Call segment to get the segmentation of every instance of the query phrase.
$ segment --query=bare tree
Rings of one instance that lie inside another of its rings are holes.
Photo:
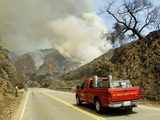
[[[113,17],[115,21],[114,30],[112,33],[112,39],[110,39],[113,43],[113,39],[114,39],[119,36],[121,37],[117,40],[121,40],[127,35],[131,37],[137,37],[140,39],[142,39],[144,34],[143,34],[148,28],[154,30],[156,30],[160,28],[160,14],[159,7],[155,7],[147,0],[124,0],[119,7],[117,4],[115,8],[114,3],[115,2],[112,2],[109,4],[108,5],[104,12],[106,13],[106,12]]]

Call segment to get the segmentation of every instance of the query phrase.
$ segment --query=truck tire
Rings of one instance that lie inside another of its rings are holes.
[[[101,104],[100,100],[96,99],[95,102],[95,106],[96,112],[101,114],[101,112],[102,114],[104,110]]]
[[[77,105],[81,105],[82,103],[78,95],[76,97],[76,103]]]
[[[133,111],[133,107],[128,107],[130,108],[126,108],[127,112],[132,113]]]

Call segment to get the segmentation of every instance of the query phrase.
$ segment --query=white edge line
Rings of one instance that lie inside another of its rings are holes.
[[[26,94],[23,106],[21,111],[23,111],[19,114],[21,114],[19,118],[18,119],[18,120],[22,120],[23,117],[25,112],[26,107],[28,100],[30,91],[29,93],[29,90]]]

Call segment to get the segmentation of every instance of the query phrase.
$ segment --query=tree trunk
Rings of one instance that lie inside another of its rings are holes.
[[[132,30],[133,34],[134,34],[141,40],[144,38],[137,30],[133,29]]]

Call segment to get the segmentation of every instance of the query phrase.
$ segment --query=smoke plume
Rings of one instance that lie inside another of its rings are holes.
[[[95,15],[93,5],[93,0],[13,0],[15,1],[7,0],[0,0],[0,37],[2,41],[4,46],[13,51],[19,54],[22,54],[28,52],[34,51],[39,49],[54,48],[58,49],[60,52],[66,56],[71,57],[78,60],[82,62],[89,62],[89,61],[105,52],[107,49],[111,48],[110,43],[106,44],[100,37],[103,32],[107,32],[106,28],[99,17]]]

